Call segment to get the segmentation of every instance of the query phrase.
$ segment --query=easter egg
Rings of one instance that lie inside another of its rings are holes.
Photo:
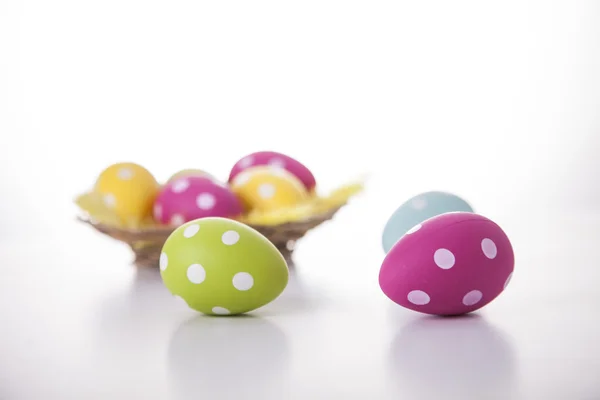
[[[230,189],[206,177],[189,176],[174,180],[163,186],[154,204],[154,219],[163,224],[168,224],[179,226],[185,222],[204,217],[219,217],[232,218],[242,214],[242,204]]]
[[[483,307],[495,299],[509,284],[514,268],[514,255],[512,246],[506,234],[497,224],[485,217],[473,213],[461,212],[452,212],[433,217],[410,229],[387,254],[380,269],[379,280],[380,287],[386,296],[396,303],[406,308],[423,313],[438,315],[457,315],[471,312]]]
[[[248,210],[261,210],[268,211],[280,208],[298,205],[308,200],[309,196],[307,190],[297,178],[286,170],[282,169],[275,169],[264,166],[250,168],[237,175],[230,184],[231,189]]]
[[[309,192],[313,191],[316,185],[316,181],[311,171],[303,164],[293,158],[281,153],[270,151],[263,151],[250,154],[244,157],[234,164],[229,176],[230,184],[238,174],[251,167],[260,166],[270,166],[284,169],[296,177]]]
[[[198,169],[185,169],[180,171],[179,171],[171,176],[168,180],[167,183],[169,183],[180,178],[188,177],[192,176],[203,177],[215,180],[217,179],[212,175],[205,171]]]
[[[439,191],[430,191],[418,195],[408,200],[398,207],[387,221],[383,230],[382,241],[384,252],[387,253],[398,240],[411,228],[427,219],[444,213],[457,211],[466,212],[473,212],[472,207],[463,199],[453,194]]]
[[[159,190],[159,184],[151,173],[146,169],[138,164],[126,162],[111,165],[100,174],[95,183],[94,191],[102,196],[103,201],[106,206],[113,210],[118,217],[127,225],[134,225],[139,223],[145,218],[151,215],[154,201]]]
[[[230,219],[215,217],[208,217],[188,222],[175,229],[165,242],[160,257],[160,269],[163,282],[171,293],[182,298],[190,308],[205,314],[214,315],[232,315],[250,312],[275,300],[287,286],[289,275],[288,267],[282,255],[270,241],[256,230],[244,224]]]

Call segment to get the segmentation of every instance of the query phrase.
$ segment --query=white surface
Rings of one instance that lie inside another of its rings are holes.
[[[600,191],[598,145],[600,99],[598,2],[533,2],[202,2],[82,1],[3,0],[0,9],[0,399],[289,399],[598,399],[600,395],[600,326],[596,317],[600,298],[597,250],[600,239]],[[366,194],[300,243],[290,285],[280,299],[248,318],[202,318],[168,295],[156,273],[131,267],[128,249],[72,221],[76,211],[70,200],[91,185],[98,171],[114,161],[131,160],[147,166],[162,180],[181,168],[203,168],[225,180],[231,164],[248,152],[267,148],[291,154],[310,165],[324,190],[367,171],[372,177]],[[386,219],[405,198],[427,189],[449,190],[468,198],[480,212],[503,225],[515,247],[517,269],[507,292],[475,316],[454,320],[427,318],[401,309],[386,299],[377,286],[377,273],[383,257],[379,238]]]
[[[202,398],[299,399],[326,398],[505,399],[596,399],[600,393],[598,380],[600,327],[595,318],[599,301],[596,250],[599,239],[599,223],[558,216],[552,225],[544,218],[499,218],[513,240],[517,257],[516,273],[509,287],[497,300],[473,316],[456,319],[437,319],[402,310],[386,299],[377,286],[377,273],[382,257],[374,224],[368,221],[368,210],[376,199],[366,195],[305,239],[299,246],[290,285],[279,299],[247,318],[200,317],[167,293],[157,271],[135,269],[127,264],[128,250],[84,227],[64,221],[54,236],[29,242],[3,242],[0,251],[3,261],[0,299],[3,327],[0,333],[1,399],[94,399],[117,398],[180,399]]]

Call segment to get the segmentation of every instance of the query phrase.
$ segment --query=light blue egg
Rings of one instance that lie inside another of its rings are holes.
[[[444,213],[453,212],[473,212],[473,208],[463,199],[450,193],[435,191],[418,194],[401,205],[391,216],[385,226],[383,232],[382,241],[384,252],[387,253],[402,236],[413,227],[427,219],[431,218]]]

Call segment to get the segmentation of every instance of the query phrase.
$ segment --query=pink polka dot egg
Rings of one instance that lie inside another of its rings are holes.
[[[448,316],[465,314],[478,310],[491,302],[503,292],[512,277],[514,266],[514,255],[512,246],[505,232],[495,223],[486,217],[471,212],[450,212],[428,219],[409,230],[392,248],[387,254],[380,269],[379,280],[380,287],[386,296],[396,303],[408,309],[426,314]]]
[[[271,166],[275,168],[283,168],[299,179],[309,192],[314,190],[316,185],[316,181],[314,176],[310,170],[302,163],[291,157],[281,153],[270,151],[263,151],[250,154],[242,158],[234,164],[229,176],[230,184],[238,174],[251,167],[260,166]]]
[[[171,181],[164,185],[155,201],[153,210],[154,218],[159,223],[177,226],[196,219],[207,217],[235,218],[244,212],[241,203],[229,188],[208,177],[198,176],[186,176]]]

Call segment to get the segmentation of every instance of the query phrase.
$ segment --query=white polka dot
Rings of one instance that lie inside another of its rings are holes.
[[[198,224],[191,224],[184,229],[183,236],[186,238],[190,238],[194,236],[199,230],[200,228]]]
[[[127,168],[122,168],[118,171],[117,175],[119,179],[124,180],[129,180],[134,176],[134,172],[131,169]]]
[[[179,179],[172,184],[171,189],[174,193],[181,193],[188,189],[190,185],[189,181],[186,179]]]
[[[455,263],[455,258],[454,254],[450,251],[441,247],[440,249],[436,250],[434,254],[434,261],[437,266],[443,269],[449,269],[453,267]]]
[[[106,206],[112,208],[116,206],[116,198],[113,194],[109,193],[103,196],[103,201]]]
[[[416,305],[425,305],[429,303],[430,301],[430,296],[426,293],[424,291],[418,290],[414,290],[410,292],[409,292],[407,296],[408,301]]]
[[[154,207],[154,211],[153,211],[155,219],[160,220],[162,217],[162,206],[159,204],[155,204]]]
[[[506,288],[510,282],[513,274],[512,271],[507,278],[504,284],[504,289],[506,289]]]
[[[497,255],[497,249],[496,245],[492,240],[488,238],[484,238],[481,243],[481,247],[483,252],[486,257],[490,259],[494,259]]]
[[[463,304],[467,306],[471,306],[474,305],[479,302],[482,298],[482,292],[478,290],[473,290],[469,292],[463,297]]]
[[[227,309],[226,308],[217,306],[218,307],[213,307],[212,310],[213,313],[219,315],[226,315],[230,314],[230,311]]]
[[[411,202],[414,209],[420,210],[424,209],[427,205],[427,200],[421,197],[420,197],[413,199],[412,202]]]
[[[248,156],[239,161],[239,166],[243,168],[247,168],[253,164],[254,160],[252,156]]]
[[[203,282],[204,281],[206,277],[206,273],[204,268],[199,264],[193,264],[188,267],[187,272],[187,277],[190,282],[195,284],[199,284]]]
[[[249,181],[252,175],[248,172],[241,172],[234,178],[232,183],[234,186],[238,186],[243,185]]]
[[[236,274],[235,274],[232,281],[235,288],[241,291],[245,291],[250,289],[253,287],[254,281],[252,275],[246,272],[240,272]]]
[[[196,203],[198,207],[199,208],[205,210],[209,210],[213,208],[215,206],[216,202],[216,198],[212,194],[208,193],[201,193],[196,199]]]
[[[273,175],[284,178],[286,178],[289,176],[286,170],[282,168],[273,166],[270,169],[270,170],[272,174]]]
[[[275,195],[276,189],[272,184],[268,183],[264,183],[259,186],[258,191],[259,196],[264,199],[269,199],[273,197]]]
[[[165,271],[168,265],[168,257],[166,253],[162,252],[160,256],[159,261],[160,270]]]
[[[226,245],[233,245],[237,243],[239,241],[240,237],[239,233],[235,231],[231,230],[230,231],[226,231],[222,236],[221,241]]]
[[[178,214],[174,214],[171,218],[170,220],[170,224],[174,226],[179,226],[185,223],[185,219],[182,215]]]
[[[422,225],[421,224],[417,224],[406,232],[406,234],[411,234],[416,232],[421,229]]]
[[[285,162],[283,159],[279,158],[273,158],[267,163],[271,166],[277,168],[284,168],[285,166]]]

